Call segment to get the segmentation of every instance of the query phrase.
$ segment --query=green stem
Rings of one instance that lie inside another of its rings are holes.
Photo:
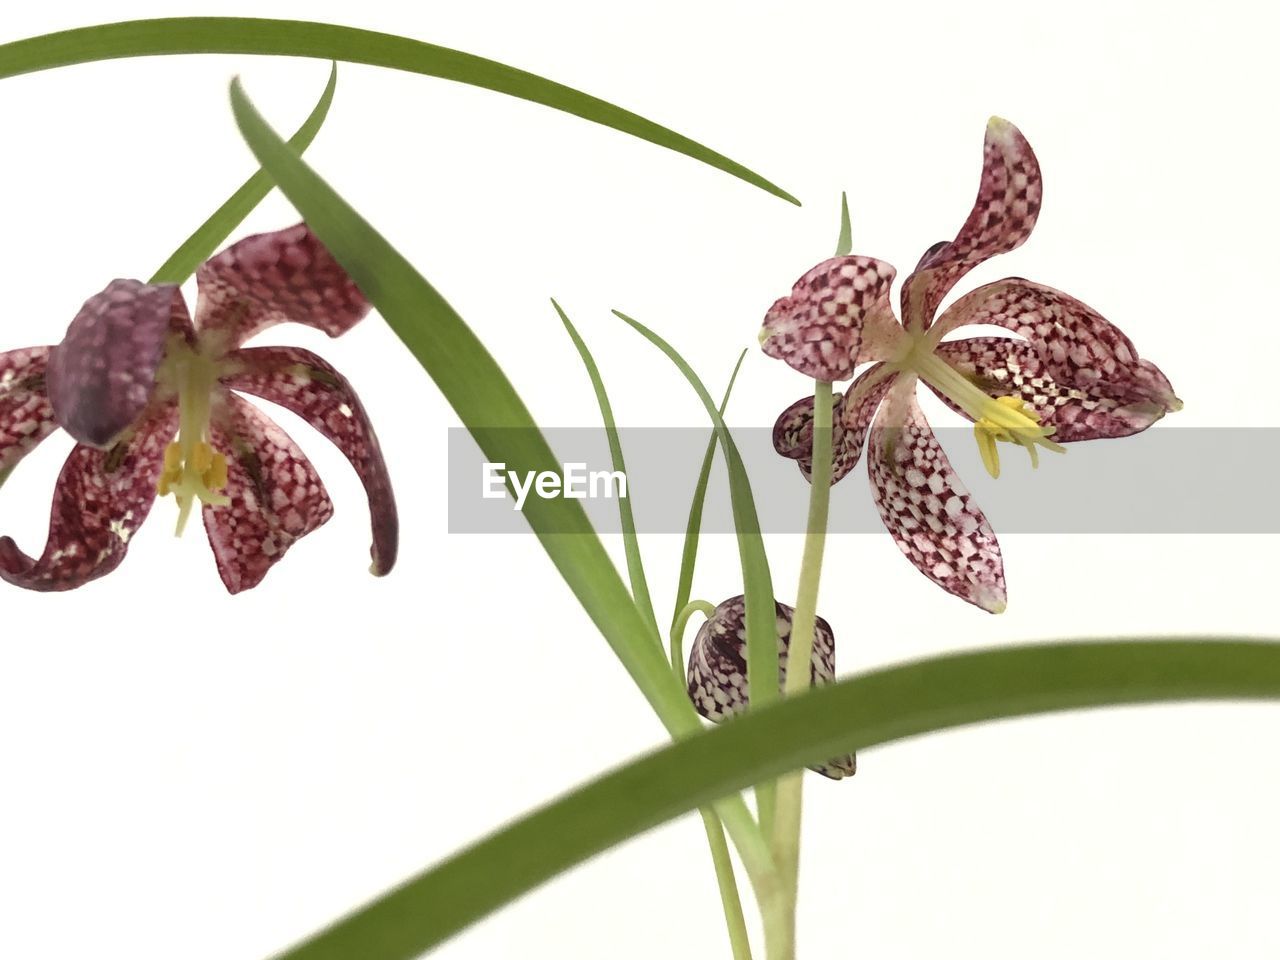
[[[689,619],[694,612],[701,611],[708,620],[714,615],[715,606],[707,601],[701,600],[694,600],[689,602],[679,610],[674,619],[670,632],[670,654],[672,667],[678,683],[685,684],[685,664],[683,652],[683,634]]]
[[[709,808],[701,808],[701,813],[715,869],[733,960],[752,960],[752,954],[735,874],[722,826],[714,811]]]
[[[705,807],[700,809],[711,853],[731,947],[734,960],[751,960],[751,952],[737,882],[720,819],[712,808]],[[670,633],[670,650],[672,669],[676,680],[683,685],[686,681],[682,638],[689,619],[696,612],[702,612],[708,619],[715,613],[715,606],[706,601],[694,600],[684,605],[675,616]]]
[[[816,611],[827,528],[832,468],[833,399],[830,381],[815,381],[811,485],[806,534],[789,645],[784,695],[790,697],[806,691],[811,685],[811,665],[816,619]],[[795,904],[797,899],[803,777],[803,771],[795,771],[780,779],[773,837],[774,854],[786,893],[785,900],[788,906],[788,928],[791,932],[788,957],[794,955]]]

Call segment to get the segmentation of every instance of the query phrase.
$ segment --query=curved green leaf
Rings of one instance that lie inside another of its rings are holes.
[[[841,220],[835,256],[839,257],[850,255],[852,245],[851,226],[846,193],[842,191],[841,200]]]
[[[554,454],[512,384],[476,335],[440,294],[376,230],[337,195],[261,118],[236,82],[231,86],[236,123],[261,164],[436,384],[492,462],[505,462],[509,471],[559,470]],[[664,660],[578,500],[530,498],[522,513],[539,537],[548,554],[647,697],[674,732],[698,726],[690,703],[673,683]]]
[[[191,235],[154,274],[149,282],[153,284],[184,283],[217,249],[269,193],[274,183],[265,171],[259,170],[254,174],[198,228]],[[327,85],[311,112],[289,142],[301,155],[311,143],[327,117],[336,87],[337,65],[334,61]]]
[[[1091,707],[1173,701],[1280,698],[1280,642],[1178,640],[1059,643],[956,654],[885,669],[825,686],[747,714],[629,764],[528,815],[412,879],[284,954],[277,960],[406,960],[420,955],[502,905],[603,850],[727,794],[830,757],[924,733],[996,719]]]
[[[261,164],[440,389],[489,460],[522,472],[560,469],[548,443],[504,372],[467,324],[424,277],[297,155],[257,112],[236,80],[231,87],[232,108],[242,135]],[[522,512],[557,569],[670,733],[679,737],[702,729],[683,686],[675,681],[660,645],[656,643],[578,500],[532,498]],[[735,843],[754,884],[759,887],[773,872],[771,853],[743,800],[733,796],[716,807]]]
[[[296,56],[353,62],[423,74],[477,86],[544,105],[620,131],[686,155],[739,178],[798,206],[800,202],[776,185],[738,163],[686,137],[613,104],[543,77],[471,54],[401,36],[343,26],[306,21],[227,17],[176,17],[103,24],[57,32],[0,45],[0,78],[75,64],[131,57],[207,53]]]
[[[672,616],[673,625],[690,600],[700,537],[705,498],[718,441],[714,428],[706,448],[691,501],[686,528],[675,603]],[[717,410],[723,419],[736,380],[747,351],[743,349],[739,356]]]
[[[644,571],[631,502],[631,490],[628,486],[627,495],[617,497],[625,555],[635,604],[650,627],[659,645],[661,640]],[[552,304],[566,329],[586,369],[593,388],[604,424],[614,470],[626,476],[626,466],[613,412],[601,374],[592,354],[577,330],[557,301],[552,299]]]
[[[744,584],[747,677],[749,701],[753,709],[766,706],[780,698],[775,603],[771,575],[749,479],[734,440],[710,393],[687,361],[666,341],[653,331],[619,311],[613,310],[616,315],[656,346],[673,362],[694,389],[712,421],[724,453],[730,482],[730,495]],[[764,782],[756,787],[760,823],[766,834],[772,831],[776,789],[773,783]]]

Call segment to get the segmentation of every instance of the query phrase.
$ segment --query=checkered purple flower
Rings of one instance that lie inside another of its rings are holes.
[[[1018,443],[1038,463],[1038,448],[1061,452],[1063,443],[1136,434],[1181,405],[1164,373],[1144,358],[1120,330],[1087,305],[1055,289],[1015,277],[987,284],[960,298],[935,319],[938,307],[959,279],[984,260],[1019,247],[1030,235],[1041,207],[1041,170],[1028,142],[1012,124],[994,117],[986,129],[982,175],[975,205],[954,240],[931,245],[900,289],[901,323],[895,318],[889,294],[896,271],[888,263],[863,256],[838,256],[812,268],[767,312],[761,336],[764,351],[816,380],[847,380],[864,364],[871,364],[835,402],[833,484],[851,472],[869,441],[869,473],[878,512],[903,553],[925,575],[951,593],[994,613],[1005,609],[1006,591],[1001,553],[993,529],[955,473],[915,399],[919,380],[971,422],[985,464],[993,477],[999,474],[998,442]],[[812,447],[812,397],[802,398],[781,414],[774,428],[774,447],[809,475]],[[984,336],[949,341],[942,338],[966,324],[1002,327],[1014,336]]]
[[[298,347],[243,347],[248,338],[280,322],[299,322],[339,337],[366,315],[370,306],[349,277],[303,223],[283,231],[246,238],[204,263],[197,272],[198,298],[193,322],[178,286],[117,279],[85,303],[59,345],[0,353],[0,476],[60,426],[77,441],[56,482],[47,543],[40,557],[27,556],[9,537],[0,537],[0,579],[40,592],[73,589],[115,570],[158,495],[172,494],[179,504],[179,533],[197,502],[223,583],[232,594],[256,586],[292,545],[330,519],[334,507],[312,464],[285,431],[240,395],[252,394],[293,411],[339,447],[359,474],[368,493],[373,527],[372,573],[385,575],[394,565],[399,534],[395,500],[375,433],[350,384],[323,359]]]

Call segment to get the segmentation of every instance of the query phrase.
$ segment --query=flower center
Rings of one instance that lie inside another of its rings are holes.
[[[163,470],[156,487],[160,496],[173,495],[179,504],[179,514],[175,534],[182,535],[195,501],[223,507],[230,502],[227,497],[216,492],[226,486],[228,477],[226,457],[209,444],[209,427],[213,390],[218,378],[218,362],[176,337],[171,343],[157,379],[176,393],[179,407],[179,431],[177,440],[166,447]]]
[[[1057,453],[1065,453],[1065,448],[1049,439],[1056,428],[1041,426],[1040,416],[1022,400],[1014,396],[991,397],[935,353],[935,344],[929,342],[927,336],[915,335],[895,365],[914,372],[965,412],[974,422],[974,433],[984,464],[991,476],[998,477],[1000,470],[997,442],[1017,443],[1028,451],[1033,467],[1038,467],[1038,446]]]

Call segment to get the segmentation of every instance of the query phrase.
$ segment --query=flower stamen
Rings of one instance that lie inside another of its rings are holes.
[[[219,363],[175,338],[170,344],[166,360],[158,376],[159,381],[177,394],[179,410],[179,432],[177,440],[166,447],[163,470],[157,484],[157,493],[162,496],[172,494],[180,505],[175,534],[181,536],[195,501],[216,506],[229,505],[229,498],[216,492],[226,486],[228,481],[228,465],[225,455],[215,450],[207,440],[211,415],[211,398],[219,373]]]
[[[1049,439],[1056,428],[1041,426],[1041,417],[1031,406],[1016,396],[991,397],[934,353],[927,343],[919,344],[900,361],[902,367],[912,369],[973,419],[975,436],[984,465],[992,477],[998,477],[1000,470],[997,442],[1016,443],[1027,449],[1033,468],[1038,467],[1038,446],[1059,453],[1065,453],[1065,447]]]

